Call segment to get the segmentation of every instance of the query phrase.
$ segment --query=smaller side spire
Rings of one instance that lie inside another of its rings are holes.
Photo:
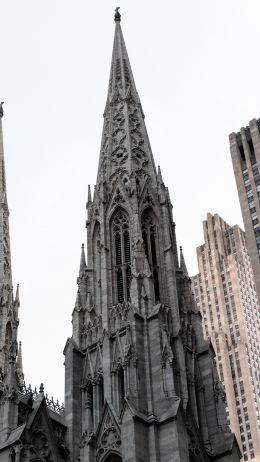
[[[180,268],[183,272],[183,275],[189,277],[185,261],[183,253],[182,246],[180,246]]]
[[[21,386],[23,385],[24,381],[23,367],[22,356],[22,343],[20,340],[19,344],[18,353],[16,364],[16,373],[18,381],[18,385]]]
[[[0,117],[3,117],[4,114],[3,110],[3,106],[4,102],[1,102],[0,105]]]
[[[79,277],[81,277],[84,272],[86,268],[86,260],[85,255],[84,244],[82,244],[81,251],[80,267],[79,270]]]
[[[19,284],[17,284],[16,291],[15,299],[15,303],[19,308],[20,304],[19,289]]]
[[[159,165],[158,168],[158,173],[157,177],[159,184],[163,184],[162,174],[161,173],[161,169]]]
[[[81,299],[80,292],[78,289],[77,293],[75,305],[75,309],[78,310],[81,308]]]
[[[90,206],[88,205],[92,203],[91,189],[90,185],[88,185],[88,200],[87,205]]]

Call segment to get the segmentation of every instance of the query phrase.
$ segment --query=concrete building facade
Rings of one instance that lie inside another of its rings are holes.
[[[230,142],[230,150],[240,203],[244,223],[247,246],[251,260],[254,273],[255,281],[259,301],[260,303],[260,202],[259,204],[260,196],[260,120],[253,119],[246,128],[241,128],[240,132],[230,134],[229,138]]]
[[[198,308],[201,312],[203,320],[203,327],[205,338],[211,338],[216,354],[217,365],[220,378],[224,383],[227,400],[227,407],[230,425],[236,436],[243,454],[243,461],[260,461],[260,318],[260,314],[252,267],[245,241],[245,233],[236,225],[231,227],[221,218],[217,214],[213,215],[207,213],[207,220],[203,222],[203,226],[205,243],[197,248],[197,253],[199,272],[196,276],[192,277],[192,286]]]

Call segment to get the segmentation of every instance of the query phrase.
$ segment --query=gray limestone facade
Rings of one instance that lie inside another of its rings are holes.
[[[225,394],[218,376],[212,343],[204,340],[200,313],[193,299],[190,282],[182,252],[178,255],[171,201],[160,171],[155,166],[144,120],[144,115],[135,84],[120,24],[120,15],[117,8],[115,19],[115,35],[97,178],[93,198],[89,187],[87,207],[87,260],[84,245],[81,252],[77,297],[72,317],[73,331],[64,348],[65,362],[65,409],[51,408],[42,388],[38,392],[26,389],[19,381],[19,358],[16,345],[16,328],[11,329],[13,341],[5,345],[7,351],[0,398],[0,461],[10,461],[137,462],[237,462],[240,457],[239,447],[229,427],[225,409]],[[17,300],[11,314],[15,319]],[[4,231],[4,224],[0,222],[0,233]],[[4,309],[9,307],[6,295]]]

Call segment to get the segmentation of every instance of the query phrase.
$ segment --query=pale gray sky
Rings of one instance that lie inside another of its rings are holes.
[[[95,184],[102,128],[102,116],[105,104],[113,42],[115,2],[110,0],[89,1],[83,0],[0,0],[1,21],[0,28],[1,69],[0,74],[0,100],[5,101],[4,134],[11,233],[11,246],[14,283],[19,282],[21,287],[21,300],[19,337],[22,341],[26,381],[34,386],[44,381],[46,392],[63,399],[63,348],[71,330],[71,315],[75,301],[81,242],[85,241],[87,183]],[[196,247],[203,242],[202,222],[207,212],[218,213],[230,224],[242,223],[228,145],[228,134],[247,124],[251,118],[260,117],[260,65],[259,60],[260,30],[260,0],[168,0],[160,2],[153,0],[121,0],[122,27],[136,83],[141,98],[156,165],[160,164],[165,182],[170,191],[179,245],[183,246],[190,274],[197,272]]]

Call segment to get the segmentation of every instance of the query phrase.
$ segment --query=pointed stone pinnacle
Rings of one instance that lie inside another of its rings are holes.
[[[23,369],[22,356],[22,343],[23,342],[19,341],[19,346],[17,359],[16,366],[16,370],[18,374],[23,373]]]
[[[19,305],[20,305],[19,292],[19,284],[17,284],[16,291],[15,302]]]
[[[86,268],[86,260],[85,255],[84,244],[82,244],[81,251],[81,258],[80,263],[79,276],[83,276],[82,275]]]
[[[75,305],[75,308],[78,309],[81,307],[81,299],[79,290],[78,289],[77,293]]]
[[[159,165],[158,167],[158,182],[162,184],[163,184],[162,174],[161,173],[161,169]]]
[[[40,394],[44,394],[44,385],[45,384],[41,383],[39,388],[39,392]]]
[[[183,272],[183,275],[188,276],[188,273],[184,257],[183,253],[182,246],[180,246],[180,268]]]
[[[88,200],[87,204],[90,204],[92,201],[91,192],[91,188],[89,184],[88,186]]]

